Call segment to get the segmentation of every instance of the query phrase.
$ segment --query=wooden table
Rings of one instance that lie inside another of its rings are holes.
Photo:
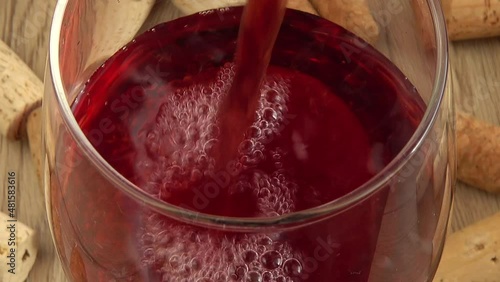
[[[458,107],[490,122],[500,124],[500,56],[500,38],[456,43],[451,46],[452,78],[453,91]],[[66,281],[56,255],[47,223],[43,193],[39,188],[27,142],[11,142],[0,137],[0,199],[4,199],[7,173],[11,171],[16,172],[18,181],[18,218],[39,232],[41,243],[37,261],[27,281],[39,282],[48,281],[53,282]],[[34,71],[42,80],[44,75],[50,24],[56,0],[0,0],[0,38],[10,46]],[[459,183],[456,188],[454,211],[451,227],[452,232],[458,230],[500,210],[500,196],[491,195]],[[6,211],[6,201],[0,200],[0,210]]]

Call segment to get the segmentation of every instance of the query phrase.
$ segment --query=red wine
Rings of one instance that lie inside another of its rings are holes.
[[[216,165],[214,147],[231,132],[220,131],[218,122],[221,105],[229,92],[236,73],[235,53],[242,8],[233,8],[193,15],[160,25],[141,35],[108,60],[91,78],[73,104],[74,115],[84,133],[104,159],[120,173],[146,192],[166,202],[201,213],[237,217],[272,217],[316,207],[341,198],[370,179],[395,157],[410,138],[422,117],[425,107],[414,87],[389,60],[355,36],[337,25],[312,15],[292,10],[287,10],[262,84],[255,119],[249,128],[236,128],[246,133],[236,155],[222,170]],[[183,224],[140,206],[110,187],[102,187],[86,170],[90,164],[84,162],[68,173],[63,191],[54,191],[52,198],[57,215],[55,237],[63,243],[60,252],[63,258],[70,261],[70,271],[76,281],[195,281],[355,281],[364,281],[368,279],[385,201],[384,190],[348,211],[307,227],[275,233],[232,233]],[[99,225],[112,226],[113,233]]]

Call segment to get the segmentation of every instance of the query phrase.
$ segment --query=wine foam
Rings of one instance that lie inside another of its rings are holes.
[[[279,234],[257,235],[227,234],[180,224],[153,212],[146,216],[141,230],[140,241],[143,252],[143,264],[150,266],[157,266],[164,281],[293,281],[299,277],[302,271],[301,254],[293,249],[289,243],[281,242]],[[154,124],[147,134],[145,149],[151,172],[144,181],[146,191],[160,198],[164,198],[174,189],[189,189],[200,184],[203,175],[214,173],[215,160],[213,156],[214,145],[222,138],[217,123],[217,110],[234,76],[234,65],[228,63],[220,70],[216,81],[206,86],[196,85],[183,89],[179,89],[161,105]],[[287,81],[279,77],[267,77],[261,89],[261,98],[255,121],[248,130],[244,140],[238,148],[239,157],[235,161],[243,171],[231,180],[227,193],[238,193],[250,188],[257,202],[258,216],[268,217],[281,215],[295,211],[295,195],[298,188],[292,177],[285,172],[280,161],[287,153],[279,149],[267,150],[266,145],[279,135],[284,125],[289,91]],[[265,160],[274,162],[274,170],[270,173],[252,169]]]

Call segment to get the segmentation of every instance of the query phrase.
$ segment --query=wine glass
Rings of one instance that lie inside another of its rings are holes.
[[[414,0],[390,1],[373,0],[347,1],[339,0],[291,1],[270,62],[274,79],[263,86],[272,89],[261,97],[258,118],[266,119],[266,107],[276,110],[267,116],[283,126],[269,130],[271,139],[248,139],[265,149],[274,146],[272,153],[236,162],[234,176],[229,170],[214,172],[210,165],[201,166],[201,152],[210,151],[209,139],[200,150],[169,151],[166,144],[198,142],[203,134],[195,130],[177,140],[174,132],[189,132],[188,115],[178,118],[170,105],[184,107],[181,114],[199,110],[207,116],[214,113],[212,108],[200,106],[199,101],[213,102],[214,91],[223,92],[235,67],[232,63],[242,10],[240,1],[151,0],[89,1],[60,0],[57,4],[51,31],[50,52],[44,103],[45,191],[50,228],[67,277],[72,281],[431,281],[441,256],[451,205],[455,171],[454,134],[454,107],[446,86],[448,71],[447,38],[442,10],[436,1]],[[300,96],[298,88],[327,89],[341,98]],[[306,158],[314,160],[292,173],[281,173],[288,164]],[[246,171],[274,157],[275,174],[260,170]],[[316,108],[324,112],[324,123],[306,123]],[[204,74],[215,81],[210,87],[192,86]],[[201,179],[212,179],[198,191],[189,185]],[[299,146],[304,138],[314,138],[316,146]],[[266,131],[272,122],[267,122],[249,134]],[[146,121],[134,119],[138,114],[152,118]],[[338,129],[338,139],[327,137]],[[197,170],[188,166],[195,159]],[[278,143],[291,150],[279,150]],[[305,99],[293,104],[296,96]],[[165,130],[171,135],[158,137]],[[187,190],[174,189],[186,184]]]

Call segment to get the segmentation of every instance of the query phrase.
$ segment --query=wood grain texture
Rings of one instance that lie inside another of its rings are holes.
[[[4,200],[7,171],[15,171],[18,176],[18,219],[39,232],[40,240],[40,247],[36,263],[27,281],[32,282],[60,282],[67,281],[64,276],[53,246],[46,217],[44,198],[37,179],[33,162],[27,141],[9,141],[0,136],[0,196],[0,210],[6,211],[6,204]],[[450,48],[453,75],[452,82],[454,95],[460,109],[493,123],[500,125],[500,39],[495,38],[486,40],[469,41],[454,43]],[[56,0],[1,0],[0,5],[0,38],[10,46],[34,71],[42,80],[45,68],[50,21]],[[486,193],[459,183],[456,189],[454,211],[451,227],[452,232],[461,229],[500,210],[500,196]]]
[[[500,125],[500,67],[500,38],[458,42],[453,43],[450,47],[450,58],[452,66],[452,80],[453,94],[456,102],[457,108],[493,124]],[[454,213],[451,226],[452,232],[461,229],[500,210],[500,195],[490,194],[461,183],[456,186]]]

